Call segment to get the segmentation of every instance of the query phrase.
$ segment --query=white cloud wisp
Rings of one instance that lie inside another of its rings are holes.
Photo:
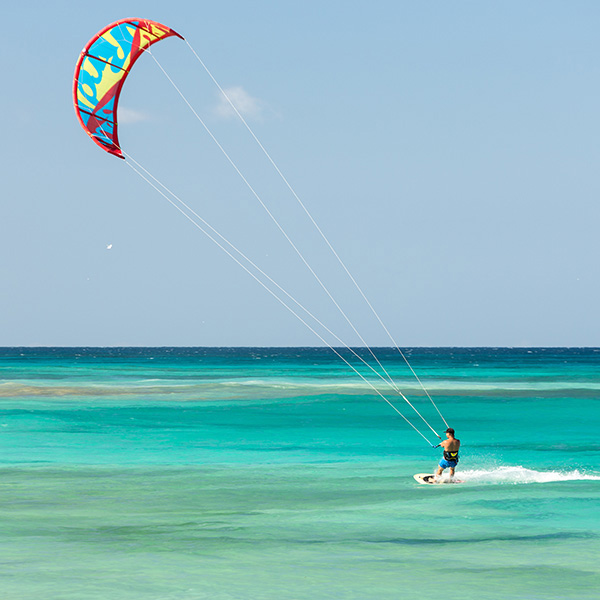
[[[258,118],[261,114],[263,106],[260,100],[251,96],[242,86],[234,86],[223,89],[224,93],[242,116],[252,118]],[[230,118],[235,116],[235,112],[230,103],[224,95],[219,92],[219,99],[215,111],[217,115],[223,118]]]

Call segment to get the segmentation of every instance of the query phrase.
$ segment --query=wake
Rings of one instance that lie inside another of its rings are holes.
[[[595,473],[588,473],[580,471],[576,469],[571,471],[538,471],[519,466],[504,466],[488,470],[468,470],[457,472],[457,479],[468,483],[489,484],[519,484],[542,483],[570,481],[589,480],[600,481],[600,475]]]

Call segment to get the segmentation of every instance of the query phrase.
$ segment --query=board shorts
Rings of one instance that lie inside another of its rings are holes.
[[[447,460],[443,458],[439,461],[439,466],[443,469],[450,468],[454,468],[457,466],[458,462],[457,460]]]

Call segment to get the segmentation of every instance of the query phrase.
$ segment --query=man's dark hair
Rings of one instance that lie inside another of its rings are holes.
[[[454,436],[455,435],[455,431],[454,429],[449,427],[446,431],[445,433],[449,433]]]

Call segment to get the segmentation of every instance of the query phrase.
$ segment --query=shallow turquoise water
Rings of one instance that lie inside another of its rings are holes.
[[[4,598],[289,599],[378,599],[405,598],[576,599],[596,598],[600,583],[600,520],[596,517],[600,499],[599,430],[600,352],[592,349],[421,349],[409,351],[411,362],[463,444],[459,485],[419,486],[412,478],[413,473],[432,471],[439,455],[336,357],[321,349],[0,349],[0,578]],[[439,432],[445,427],[395,351],[380,349],[378,355],[409,398]],[[388,396],[407,417],[412,411],[392,394]]]

